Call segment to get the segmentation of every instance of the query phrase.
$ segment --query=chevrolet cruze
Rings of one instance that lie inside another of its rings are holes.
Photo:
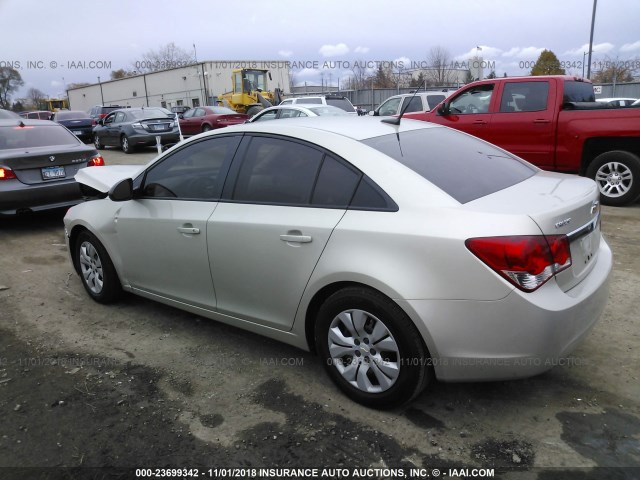
[[[600,233],[599,191],[592,180],[577,176],[545,172],[495,146],[458,131],[421,122],[402,120],[399,125],[378,118],[317,117],[238,125],[199,135],[170,149],[145,166],[118,166],[81,170],[76,177],[96,199],[70,208],[65,218],[66,237],[73,264],[89,296],[99,302],[113,302],[124,290],[316,352],[336,385],[355,401],[381,408],[409,402],[433,379],[463,381],[510,379],[534,375],[551,368],[589,333],[605,307],[613,254]]]

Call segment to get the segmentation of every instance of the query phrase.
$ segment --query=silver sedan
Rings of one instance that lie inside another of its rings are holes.
[[[69,209],[64,221],[71,260],[88,294],[97,302],[114,302],[124,290],[225,323],[231,324],[317,353],[334,383],[355,401],[383,409],[411,401],[431,380],[462,381],[510,379],[535,375],[553,367],[585,337],[601,315],[606,302],[613,255],[600,232],[599,193],[594,181],[582,177],[545,172],[501,149],[463,133],[427,123],[404,120],[396,126],[373,117],[353,118],[348,116],[243,124],[200,135],[173,147],[146,166],[118,166],[81,170],[76,177],[98,198]]]

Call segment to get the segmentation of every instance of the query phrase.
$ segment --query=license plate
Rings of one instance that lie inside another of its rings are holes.
[[[592,232],[580,239],[580,243],[585,260],[588,261],[593,257],[594,237],[595,232]]]
[[[153,125],[153,129],[156,131],[166,130],[164,129],[166,129],[164,125]]]
[[[42,174],[42,178],[45,180],[51,179],[62,178],[66,176],[65,170],[63,166],[55,166],[53,167],[45,167],[41,169]]]

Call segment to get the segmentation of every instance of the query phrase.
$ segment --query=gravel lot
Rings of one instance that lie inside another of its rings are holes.
[[[495,478],[558,479],[640,478],[640,333],[638,318],[640,283],[640,207],[639,203],[627,208],[603,208],[603,230],[614,251],[615,266],[609,304],[601,321],[583,344],[567,359],[548,373],[523,381],[464,384],[434,384],[409,407],[391,412],[372,411],[347,400],[333,387],[315,356],[267,339],[131,295],[112,307],[91,302],[70,264],[65,247],[61,212],[0,220],[0,468],[0,478],[135,478],[135,472],[119,468],[199,468],[200,478],[214,468],[308,468],[347,469],[351,478],[356,468],[370,468],[367,477],[394,478],[385,468],[425,468],[423,478],[438,468],[443,476],[454,476],[463,469],[494,469]],[[129,156],[111,148],[104,151],[106,163],[144,163],[156,155],[153,148]]]

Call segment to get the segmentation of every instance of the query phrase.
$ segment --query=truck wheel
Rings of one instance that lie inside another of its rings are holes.
[[[250,118],[257,114],[258,113],[263,110],[263,107],[259,106],[252,106],[247,110],[247,114]]]
[[[601,195],[601,202],[606,205],[617,206],[621,206],[634,202],[640,195],[640,158],[634,154],[626,151],[616,150],[601,154],[595,158],[587,168],[586,175],[596,181]]]

